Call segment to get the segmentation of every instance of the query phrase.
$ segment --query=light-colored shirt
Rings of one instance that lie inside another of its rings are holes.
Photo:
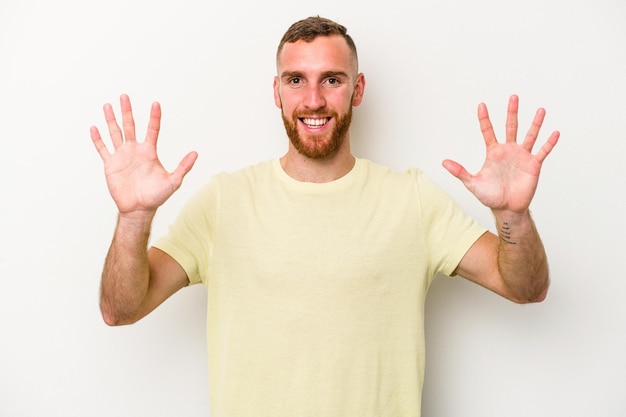
[[[424,302],[429,285],[437,274],[451,275],[468,249],[486,230],[463,213],[457,205],[416,168],[400,174],[364,159],[357,159],[354,167],[346,176],[328,183],[307,183],[294,180],[283,171],[278,160],[267,161],[230,174],[219,174],[187,204],[167,235],[154,245],[172,256],[185,270],[191,283],[204,283],[208,291],[208,341],[210,398],[212,417],[416,417],[420,415],[425,353],[424,330]]]

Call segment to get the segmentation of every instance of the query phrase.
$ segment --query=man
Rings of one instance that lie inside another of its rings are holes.
[[[427,290],[436,274],[460,275],[519,304],[544,300],[549,283],[546,255],[528,210],[544,160],[558,141],[559,133],[554,132],[536,154],[531,154],[546,112],[539,108],[523,143],[516,143],[518,97],[509,100],[505,143],[497,143],[485,105],[479,105],[478,116],[488,153],[479,174],[473,176],[457,163],[447,160],[442,164],[494,213],[499,235],[492,234],[468,217],[418,170],[396,173],[366,160],[355,158],[350,151],[351,109],[362,102],[366,79],[358,70],[357,48],[343,26],[317,16],[296,23],[286,32],[278,48],[274,95],[290,141],[286,155],[230,174],[218,175],[187,204],[167,235],[147,249],[151,223],[158,207],[177,189],[197,158],[196,152],[189,153],[172,173],[166,172],[157,158],[156,147],[161,115],[158,102],[152,106],[146,141],[137,142],[129,97],[121,96],[122,128],[118,126],[111,105],[105,105],[104,112],[115,153],[109,153],[96,127],[92,127],[91,137],[104,162],[107,184],[120,213],[102,276],[101,311],[108,325],[128,324],[140,319],[181,288],[201,281],[207,287],[211,406],[213,416],[419,416],[424,368],[423,308]]]

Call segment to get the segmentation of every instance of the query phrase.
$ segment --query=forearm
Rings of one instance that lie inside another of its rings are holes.
[[[524,213],[494,212],[499,237],[498,266],[504,283],[512,298],[520,302],[532,302],[541,301],[545,298],[549,284],[549,275],[547,259],[544,247],[529,212]]]
[[[150,277],[147,248],[153,214],[133,215],[119,215],[113,239],[106,258],[101,280],[100,305],[103,318],[108,325],[128,324],[137,320],[137,314],[147,294]]]

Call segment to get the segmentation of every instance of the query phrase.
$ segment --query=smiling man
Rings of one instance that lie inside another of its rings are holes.
[[[107,183],[120,214],[102,276],[100,304],[104,320],[111,325],[129,324],[141,319],[178,290],[191,284],[203,283],[207,289],[208,305],[207,320],[211,413],[215,417],[419,417],[424,370],[424,305],[428,288],[437,274],[460,275],[518,304],[544,300],[549,283],[546,255],[528,209],[536,188],[542,163],[559,139],[555,131],[536,154],[531,154],[546,112],[539,108],[524,140],[517,144],[517,96],[509,100],[505,142],[497,142],[485,105],[479,105],[478,118],[488,152],[483,166],[474,176],[459,164],[448,160],[443,163],[495,216],[498,236],[472,220],[417,168],[399,174],[375,163],[355,157],[350,150],[350,126],[353,108],[362,103],[366,78],[359,72],[356,46],[344,27],[325,18],[313,17],[294,23],[279,44],[273,97],[282,115],[289,142],[285,155],[232,173],[217,175],[186,205],[168,233],[148,248],[150,228],[157,209],[177,190],[196,160],[196,152],[189,153],[172,173],[165,172],[155,152],[161,117],[159,103],[153,105],[145,141],[137,142],[129,97],[121,96],[122,129],[109,104],[103,110],[115,152],[109,152],[95,126],[90,135],[104,163]]]
[[[358,73],[358,63],[355,45],[339,35],[310,38],[296,31],[287,33],[280,44],[277,56],[277,67],[279,75],[275,77],[274,86],[275,103],[282,111],[282,116],[287,134],[290,140],[290,151],[280,162],[290,175],[298,178],[297,172],[290,172],[288,166],[293,166],[297,161],[291,161],[292,157],[296,157],[300,160],[312,159],[318,164],[321,160],[332,161],[346,158],[336,157],[339,152],[346,156],[350,156],[349,138],[349,129],[352,117],[352,107],[360,104],[365,86],[364,75]],[[338,178],[347,172],[344,167],[334,174]]]

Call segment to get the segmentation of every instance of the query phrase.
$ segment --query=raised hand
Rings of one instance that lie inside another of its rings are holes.
[[[535,193],[543,161],[552,150],[556,144],[560,135],[558,131],[552,133],[536,154],[531,154],[546,113],[544,109],[538,109],[531,125],[522,143],[517,144],[518,118],[518,97],[514,95],[509,99],[506,123],[506,140],[502,144],[497,141],[489,116],[486,105],[482,102],[478,108],[478,117],[480,126],[486,146],[486,159],[480,171],[475,175],[470,174],[464,167],[455,161],[447,160],[443,161],[443,166],[453,175],[463,182],[466,188],[471,192],[486,206],[496,211],[505,210],[521,213],[527,210]]]
[[[135,133],[135,127],[130,100],[127,95],[121,95],[120,100],[122,116],[122,130],[118,125],[111,105],[107,103],[103,109],[114,151],[110,152],[105,145],[97,128],[93,125],[90,130],[91,138],[104,163],[105,174],[109,191],[117,206],[120,214],[143,211],[153,212],[169,198],[180,186],[184,177],[191,169],[197,158],[197,152],[191,152],[184,157],[174,171],[170,173],[165,170],[158,158],[156,150],[156,146],[160,128],[161,113],[160,104],[156,102],[152,104],[146,136],[144,142],[138,142]]]

